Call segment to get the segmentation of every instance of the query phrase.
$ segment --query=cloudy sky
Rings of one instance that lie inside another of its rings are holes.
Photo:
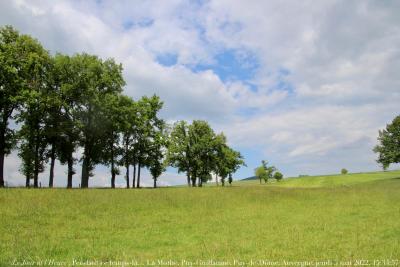
[[[112,57],[123,64],[126,86],[125,93],[137,99],[143,95],[159,94],[165,104],[161,117],[171,122],[180,119],[206,119],[216,130],[225,132],[231,145],[245,156],[248,167],[240,169],[235,178],[243,178],[253,175],[253,171],[263,158],[268,160],[286,175],[337,173],[344,166],[351,172],[379,170],[373,151],[378,131],[400,113],[400,1],[241,1],[237,0],[183,1],[176,0],[144,1],[56,1],[0,0],[0,25],[11,24],[23,33],[29,34],[40,40],[49,51],[71,54],[83,52],[96,54],[104,58]],[[6,179],[11,185],[23,182],[18,171],[19,162],[14,153],[6,159]],[[90,181],[90,185],[109,185],[109,175],[107,169],[101,166],[96,169],[96,176]],[[184,183],[184,179],[171,168],[161,179],[162,184]],[[65,168],[57,165],[56,185],[66,185]],[[47,172],[41,176],[42,183],[47,184]],[[146,172],[144,183],[151,183]],[[80,179],[79,168],[74,183]],[[120,176],[118,182],[125,182]]]

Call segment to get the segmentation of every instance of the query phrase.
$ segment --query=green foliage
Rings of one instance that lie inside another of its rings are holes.
[[[387,124],[386,129],[379,131],[378,141],[379,143],[374,149],[374,153],[378,153],[378,157],[377,162],[381,164],[385,171],[391,164],[396,163],[400,163],[400,116],[395,117],[392,122],[393,123]]]
[[[43,149],[42,144],[43,114],[45,101],[43,97],[45,88],[48,85],[47,72],[49,65],[49,55],[43,48],[38,41],[26,35],[22,35],[10,26],[0,27],[0,159],[1,163],[0,168],[0,187],[4,186],[3,170],[4,156],[10,153],[15,144],[15,131],[9,127],[9,120],[15,118],[18,114],[18,121],[26,123],[19,135],[26,142],[35,143],[33,149],[35,153],[33,160],[35,161],[34,166],[36,181],[42,160]],[[26,171],[31,168],[22,168]],[[25,157],[26,160],[31,157]],[[25,163],[29,165],[32,163]]]
[[[265,181],[269,179],[268,178],[267,172],[264,167],[265,166],[260,166],[255,169],[255,176],[259,178],[260,182],[260,185],[263,179]]]
[[[274,178],[274,173],[276,170],[277,169],[273,166],[268,166],[268,162],[264,160],[262,160],[262,165],[255,169],[255,176],[259,178],[261,185],[261,183],[263,179],[266,184],[269,181],[267,180]]]
[[[167,162],[172,166],[178,168],[178,172],[186,172],[188,179],[188,185],[196,186],[196,180],[199,187],[204,183],[210,181],[212,178],[211,172],[221,177],[222,186],[225,184],[225,180],[229,175],[232,184],[232,175],[241,165],[245,165],[243,158],[240,153],[229,147],[226,143],[226,138],[223,133],[216,135],[207,122],[199,120],[194,120],[190,126],[185,121],[180,121],[174,124],[172,131],[171,131],[167,156]]]
[[[348,173],[348,170],[344,168],[341,169],[341,174],[344,175]]]
[[[283,178],[283,174],[277,171],[277,172],[274,173],[273,178],[277,180],[278,182],[282,180]]]

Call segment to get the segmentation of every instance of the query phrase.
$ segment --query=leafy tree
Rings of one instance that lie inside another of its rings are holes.
[[[278,182],[282,180],[283,178],[283,177],[282,173],[281,173],[277,171],[277,172],[274,173],[273,178],[277,180]]]
[[[129,97],[125,96],[120,96],[121,122],[121,127],[122,141],[121,158],[118,164],[126,168],[126,173],[125,177],[126,181],[126,187],[128,188],[130,187],[129,166],[133,163],[134,159],[134,146],[133,148],[135,132],[137,123],[137,111],[136,113],[137,106],[135,102]],[[135,185],[133,180],[133,182],[132,187],[136,186]]]
[[[46,156],[50,161],[49,182],[49,188],[53,187],[54,179],[54,167],[56,158],[59,151],[64,130],[63,119],[64,119],[63,114],[63,96],[62,85],[66,82],[65,79],[71,79],[62,73],[67,66],[63,65],[60,66],[60,59],[64,58],[59,53],[56,56],[51,58],[51,63],[50,67],[47,71],[47,77],[48,81],[45,89],[43,101],[45,101],[44,119],[46,140],[49,146]]]
[[[341,174],[344,175],[348,173],[348,170],[344,168],[341,169]]]
[[[49,71],[51,67],[50,56],[37,41],[27,37],[26,44],[32,53],[28,55],[25,72],[30,74],[25,77],[24,88],[19,96],[22,103],[20,106],[20,111],[17,117],[17,122],[23,123],[19,132],[19,137],[26,143],[26,147],[32,148],[33,158],[29,157],[23,157],[23,160],[31,160],[34,162],[23,162],[24,166],[33,165],[33,171],[34,187],[38,188],[38,176],[40,172],[43,172],[46,159],[47,138],[46,131],[46,116],[48,109],[47,104],[49,104],[47,90],[49,86]]]
[[[378,157],[377,162],[381,164],[385,171],[391,164],[396,163],[400,163],[400,116],[398,116],[393,119],[392,123],[386,125],[386,129],[379,131],[378,141],[379,143],[374,149],[374,153],[378,153]]]
[[[177,168],[179,172],[186,172],[188,185],[196,186],[196,181],[198,186],[202,186],[203,183],[212,179],[211,173],[221,177],[221,181],[224,186],[225,179],[230,176],[242,165],[244,165],[243,157],[237,152],[228,147],[226,143],[226,138],[222,133],[217,135],[214,132],[206,121],[194,120],[190,126],[184,121],[180,121],[175,123],[170,134],[167,156],[167,162],[172,166]]]
[[[52,72],[54,87],[54,96],[57,100],[54,110],[54,113],[51,113],[50,119],[55,121],[47,128],[51,127],[49,135],[54,138],[56,146],[56,155],[62,165],[67,164],[67,188],[72,188],[72,182],[73,176],[76,172],[73,166],[76,159],[72,156],[78,146],[80,125],[79,121],[78,110],[80,91],[80,83],[79,74],[81,70],[80,56],[69,56],[60,54],[56,54],[54,58],[54,63]]]
[[[138,117],[138,121],[136,135],[136,141],[134,147],[135,153],[134,158],[137,163],[137,167],[138,171],[137,176],[137,181],[136,187],[140,189],[140,176],[142,167],[149,167],[150,151],[151,144],[155,135],[155,131],[157,131],[163,127],[164,121],[158,117],[158,112],[162,109],[163,103],[158,96],[155,95],[151,97],[142,97],[138,102],[138,107],[137,111]]]
[[[273,175],[276,170],[277,169],[273,166],[268,166],[268,162],[264,160],[262,160],[262,165],[259,167],[255,169],[255,174],[260,180],[260,185],[262,180],[264,180],[265,183],[267,183],[269,179],[273,178]]]
[[[87,54],[81,54],[74,57],[76,63],[77,73],[76,77],[79,81],[74,88],[78,98],[76,110],[80,126],[80,145],[83,147],[82,164],[81,187],[86,188],[88,187],[89,178],[92,174],[95,165],[101,162],[102,158],[102,151],[104,147],[104,141],[102,138],[105,130],[103,122],[104,118],[101,111],[104,97],[109,94],[119,94],[125,84],[122,75],[122,66],[117,64],[111,59],[103,61],[96,56],[92,56]]]
[[[25,176],[26,180],[26,187],[30,187],[30,181],[33,180],[34,168],[34,164],[35,152],[32,146],[32,142],[27,141],[29,142],[21,142],[19,146],[19,152],[18,154],[22,161],[19,171]]]
[[[268,179],[267,177],[268,177],[266,170],[264,167],[265,166],[260,166],[255,169],[255,176],[259,178],[260,183],[261,185],[262,181],[263,179],[264,181]]]
[[[159,176],[164,172],[166,168],[164,160],[165,158],[165,152],[167,144],[167,136],[164,131],[164,126],[156,131],[154,133],[149,149],[148,166],[154,182],[154,188],[158,187],[157,186],[157,181]]]
[[[104,135],[105,146],[102,152],[102,162],[106,165],[110,166],[111,172],[111,188],[115,188],[115,177],[119,174],[119,170],[116,165],[118,161],[118,155],[122,154],[122,150],[119,146],[121,134],[125,123],[124,118],[124,113],[127,111],[123,104],[130,103],[121,95],[111,94],[107,94],[103,100],[102,110],[104,118],[103,125],[105,126]]]
[[[46,53],[39,42],[26,35],[22,35],[10,26],[0,27],[0,187],[4,187],[4,157],[10,153],[16,142],[15,135],[15,131],[9,125],[11,119],[15,118],[16,112],[20,108],[23,101],[22,92],[35,85],[38,86],[38,79],[43,74],[41,70],[42,67],[41,62]]]
[[[187,178],[187,183],[190,188],[191,182],[191,167],[193,159],[191,148],[189,140],[189,127],[186,121],[177,121],[173,126],[169,139],[169,144],[167,154],[167,162],[173,167],[177,168],[179,173],[182,172],[186,172]]]
[[[221,178],[221,182],[224,187],[225,183],[225,179],[228,177],[229,184],[233,182],[232,175],[234,173],[243,165],[245,166],[245,163],[241,154],[238,152],[227,146],[226,141],[226,137],[222,134],[216,135],[215,141],[217,153],[215,160],[214,158],[215,166],[215,171]]]
[[[214,164],[215,152],[214,142],[215,134],[214,132],[206,121],[198,120],[194,120],[188,129],[189,145],[191,149],[191,156],[193,161],[191,164],[191,174],[192,186],[196,186],[196,180],[198,180],[198,186],[202,186],[203,183],[211,179],[211,172],[215,169],[213,165]]]

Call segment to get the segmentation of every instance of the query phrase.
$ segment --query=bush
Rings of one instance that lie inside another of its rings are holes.
[[[344,175],[348,173],[348,170],[344,168],[341,170],[341,174],[342,174]]]
[[[283,177],[282,173],[278,172],[275,172],[273,178],[274,176],[274,180],[275,179],[279,182]]]

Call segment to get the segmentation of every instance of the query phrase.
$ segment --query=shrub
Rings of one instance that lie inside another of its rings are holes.
[[[275,172],[273,178],[274,176],[274,180],[275,179],[279,182],[283,177],[282,173],[278,172]]]

